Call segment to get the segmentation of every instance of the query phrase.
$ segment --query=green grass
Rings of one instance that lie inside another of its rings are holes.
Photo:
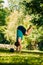
[[[7,51],[3,50],[1,50],[0,53],[0,65],[43,65],[43,54],[30,53],[25,53],[23,52],[24,53],[20,52],[13,52],[13,53],[8,51],[7,49]]]

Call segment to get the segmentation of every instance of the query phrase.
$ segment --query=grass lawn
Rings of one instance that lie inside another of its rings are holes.
[[[0,50],[0,65],[43,65],[43,52],[41,55],[39,52],[39,54],[32,52],[34,53],[28,53],[16,52],[10,52],[7,50],[8,51],[4,50]]]

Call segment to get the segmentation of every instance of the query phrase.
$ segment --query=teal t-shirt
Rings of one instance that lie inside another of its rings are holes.
[[[17,31],[17,40],[19,36],[21,39],[23,39],[23,35],[22,31],[18,30]]]
[[[23,34],[24,36],[26,31],[25,27],[20,25],[19,27],[18,25],[17,32],[17,40],[19,36],[22,40],[23,38]]]

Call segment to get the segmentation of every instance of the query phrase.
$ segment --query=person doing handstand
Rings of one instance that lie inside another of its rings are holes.
[[[24,35],[28,36],[32,30],[32,26],[31,24],[27,30],[26,29],[24,26],[21,25],[17,27],[17,35],[15,44],[17,52],[18,50],[19,52],[22,48],[21,42],[23,38],[23,36],[26,36]]]

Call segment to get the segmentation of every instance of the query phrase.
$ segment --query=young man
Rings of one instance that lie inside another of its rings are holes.
[[[23,38],[23,34],[24,35],[28,36],[30,33],[32,29],[32,25],[31,24],[27,30],[26,31],[25,27],[21,26],[18,26],[17,29],[17,36],[15,44],[17,52],[18,50],[19,52],[22,48],[21,42]]]

